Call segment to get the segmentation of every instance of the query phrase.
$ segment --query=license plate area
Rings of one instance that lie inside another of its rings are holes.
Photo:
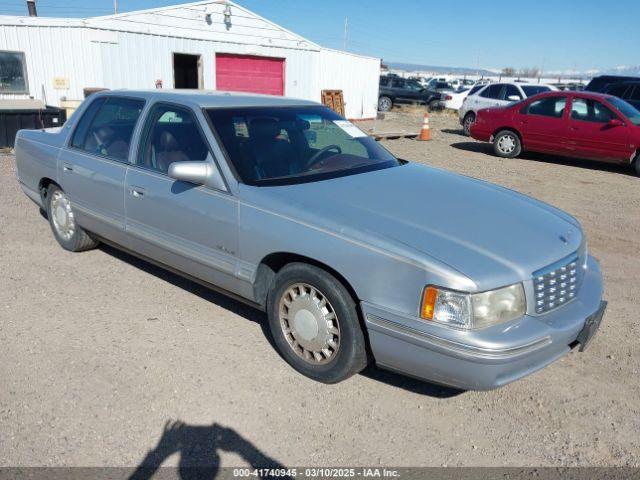
[[[581,352],[585,350],[600,326],[607,305],[607,301],[602,301],[598,310],[586,319],[584,327],[578,335],[576,341],[580,344],[579,351]]]

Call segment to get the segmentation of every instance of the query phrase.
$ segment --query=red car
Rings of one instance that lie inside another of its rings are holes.
[[[536,95],[515,104],[502,108],[491,108],[479,110],[470,131],[472,137],[478,140],[492,142],[497,156],[510,158],[518,156],[523,150],[629,165],[640,175],[640,112],[631,105],[616,97],[594,93],[553,91]]]

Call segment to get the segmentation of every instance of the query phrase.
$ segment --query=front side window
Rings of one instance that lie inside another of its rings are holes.
[[[625,101],[615,97],[610,97],[612,98],[608,98],[609,103],[617,109],[628,119],[636,126],[640,126],[640,111],[630,104]],[[638,89],[638,87],[635,88]]]
[[[215,131],[231,162],[243,182],[252,185],[268,185],[305,182],[352,174],[401,165],[398,161],[374,140],[355,126],[326,107],[305,106],[301,107],[266,107],[225,109],[219,108],[207,110]]]
[[[526,97],[530,97],[537,94],[550,91],[552,90],[547,86],[541,85],[523,85],[521,87]]]
[[[173,105],[157,104],[151,109],[141,137],[141,146],[136,163],[140,166],[167,174],[170,163],[189,161],[205,161],[209,154],[209,149],[198,126],[196,119],[191,111]]]
[[[571,117],[574,120],[598,123],[607,123],[612,119],[617,118],[617,116],[608,108],[598,101],[592,99],[578,98],[574,98],[572,102]]]
[[[121,161],[127,160],[134,129],[144,106],[144,100],[114,97],[104,97],[94,101],[86,110],[79,122],[73,137],[71,145],[87,152],[112,158]]]
[[[25,57],[23,52],[5,51],[0,51],[0,93],[16,93],[14,94],[28,93],[26,70]]]
[[[537,115],[555,118],[560,118],[563,116],[566,104],[566,97],[547,97],[530,103],[523,113],[530,115]]]
[[[481,97],[493,99],[498,99],[500,94],[503,87],[503,85],[501,84],[493,84],[491,85],[490,85],[486,88],[479,94]]]
[[[522,99],[522,94],[521,96],[520,92],[516,86],[512,85],[505,85],[504,89],[501,93],[501,99],[504,100],[513,101],[508,97],[518,97],[518,101]]]

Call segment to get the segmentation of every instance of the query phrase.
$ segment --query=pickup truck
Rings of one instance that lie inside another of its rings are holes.
[[[24,193],[46,212],[55,239],[63,249],[79,252],[106,242],[264,311],[277,349],[293,369],[326,384],[344,380],[371,363],[416,377],[463,389],[493,389],[540,369],[577,347],[584,348],[596,332],[604,311],[602,279],[598,262],[588,254],[586,238],[578,221],[567,213],[524,195],[481,181],[398,159],[351,123],[318,103],[287,98],[214,92],[116,91],[92,94],[62,128],[18,132],[16,144],[17,178]]]

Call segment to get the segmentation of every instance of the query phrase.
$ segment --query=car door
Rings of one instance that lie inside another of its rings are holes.
[[[70,198],[79,224],[89,231],[120,243],[125,243],[124,184],[132,137],[145,103],[142,99],[129,97],[101,96],[92,101],[84,110],[73,132],[68,147],[62,151],[58,161],[58,177],[60,185]]]
[[[515,123],[522,136],[524,147],[530,150],[542,152],[562,154],[566,149],[567,118],[568,114],[566,107],[567,99],[565,95],[549,96],[528,103],[517,111],[514,118]]]
[[[629,128],[620,117],[601,102],[596,99],[573,96],[571,103],[570,119],[568,119],[567,142],[567,147],[574,155],[586,158],[613,162],[622,161],[628,161],[632,153],[628,148]],[[614,118],[620,121],[620,125],[612,125],[608,122]]]
[[[478,110],[484,108],[497,107],[502,106],[503,102],[499,100],[501,93],[504,87],[504,84],[491,84],[481,91],[476,97],[475,102],[475,106],[474,110]]]
[[[228,191],[201,125],[206,125],[201,112],[177,105],[159,102],[151,106],[145,119],[135,160],[128,168],[125,183],[126,231],[131,237],[135,250],[163,264],[232,292],[238,292],[239,276],[237,251],[238,239],[238,202]],[[217,174],[219,188],[176,180],[168,176],[169,165],[178,162],[206,162]]]
[[[391,90],[393,95],[396,102],[403,103],[410,101],[407,94],[408,93],[405,87],[406,85],[406,80],[402,78],[391,78]]]

